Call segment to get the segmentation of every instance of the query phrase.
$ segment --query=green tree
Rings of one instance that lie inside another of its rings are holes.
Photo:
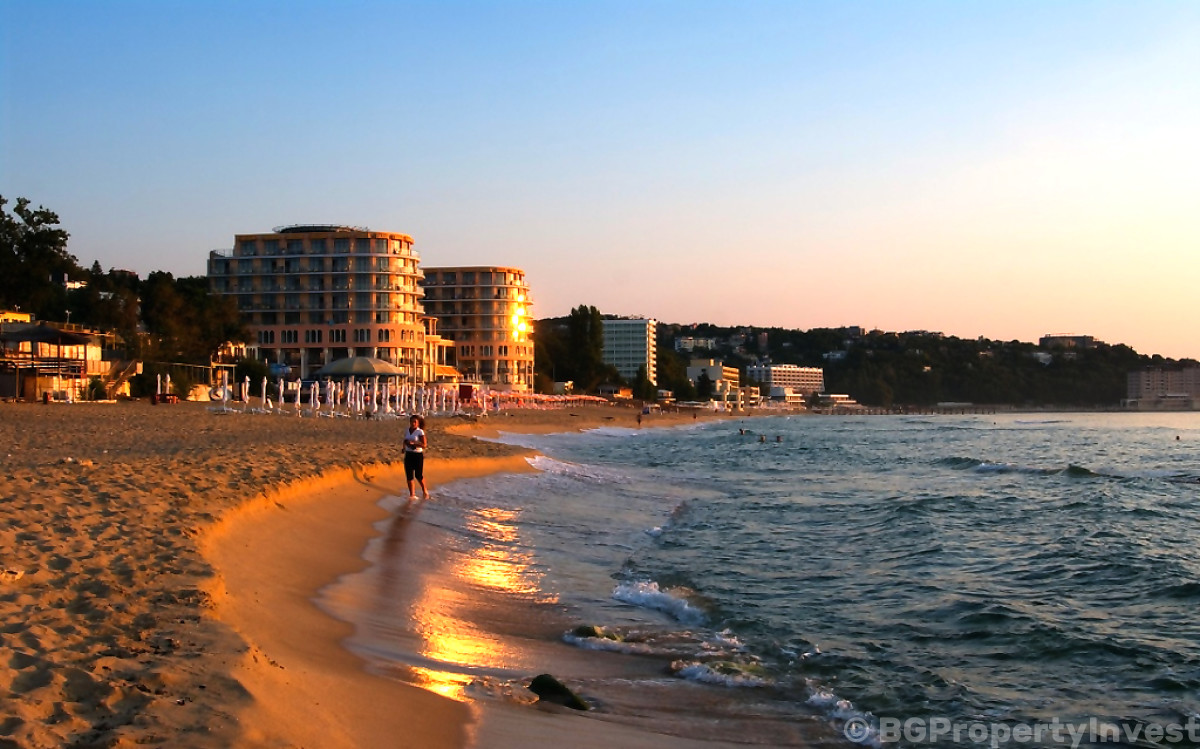
[[[71,277],[78,278],[83,274],[75,258],[67,250],[68,232],[58,227],[59,217],[53,212],[39,206],[36,210],[30,208],[30,200],[18,198],[10,213],[3,208],[9,202],[0,195],[0,306],[30,312],[43,319],[63,319],[67,310],[66,280]]]
[[[702,401],[707,401],[712,399],[714,386],[713,382],[707,371],[702,371],[697,378],[695,386],[697,400]]]
[[[571,310],[567,323],[566,358],[563,365],[569,375],[568,379],[575,380],[577,390],[591,391],[607,379],[611,379],[613,373],[603,364],[603,325],[601,313],[593,306],[581,305]]]
[[[634,398],[642,400],[655,400],[657,395],[655,385],[649,381],[645,365],[641,365],[638,369],[632,385],[632,392]]]
[[[669,342],[664,343],[664,338],[660,337],[657,356],[657,377],[659,387],[670,390],[677,401],[690,401],[696,399],[695,387],[686,376],[687,359],[674,351]]]
[[[142,287],[142,317],[146,328],[151,335],[151,346],[147,356],[162,361],[176,361],[206,365],[223,342],[246,340],[246,331],[231,297],[208,294],[206,278],[198,277],[174,278],[170,272],[156,271],[149,275]]]

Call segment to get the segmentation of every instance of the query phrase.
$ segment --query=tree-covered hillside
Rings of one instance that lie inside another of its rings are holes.
[[[949,402],[1026,407],[1112,407],[1125,397],[1128,372],[1145,366],[1197,366],[1190,359],[1182,362],[1140,354],[1128,346],[1097,343],[1094,347],[1074,349],[1043,349],[1031,342],[957,338],[929,332],[867,332],[857,328],[795,330],[780,328],[733,328],[704,324],[684,325],[659,323],[658,387],[674,390],[681,399],[695,395],[683,372],[691,358],[717,359],[742,371],[744,384],[746,365],[761,361],[819,367],[825,371],[826,392],[847,394],[865,405],[886,407],[896,405],[927,406]],[[568,349],[560,346],[538,346],[538,374],[570,370]],[[557,338],[563,319],[539,321],[536,327],[538,341]],[[688,337],[695,350],[676,352],[675,340]]]

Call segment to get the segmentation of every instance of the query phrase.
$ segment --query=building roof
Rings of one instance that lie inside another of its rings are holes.
[[[276,227],[273,230],[274,233],[282,234],[297,233],[311,233],[350,232],[365,232],[369,230],[365,227],[356,227],[345,225],[303,224],[299,225],[291,225]]]

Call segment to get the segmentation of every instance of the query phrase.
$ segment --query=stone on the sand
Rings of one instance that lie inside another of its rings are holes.
[[[560,705],[577,710],[590,710],[590,705],[552,675],[542,674],[533,678],[529,688],[533,692],[539,697],[539,702],[546,702]]]

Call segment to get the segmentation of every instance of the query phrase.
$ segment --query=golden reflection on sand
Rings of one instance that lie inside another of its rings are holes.
[[[432,661],[467,667],[520,668],[519,653],[497,636],[480,628],[474,623],[481,608],[489,604],[479,595],[481,590],[528,599],[543,600],[539,584],[541,573],[532,564],[532,554],[516,547],[520,537],[515,523],[518,513],[508,509],[484,507],[475,510],[467,517],[466,527],[485,541],[469,553],[452,554],[445,571],[448,580],[427,580],[411,611],[415,627],[422,640],[420,655]],[[466,701],[465,689],[474,678],[468,674],[415,666],[412,672],[421,686],[449,698]]]

